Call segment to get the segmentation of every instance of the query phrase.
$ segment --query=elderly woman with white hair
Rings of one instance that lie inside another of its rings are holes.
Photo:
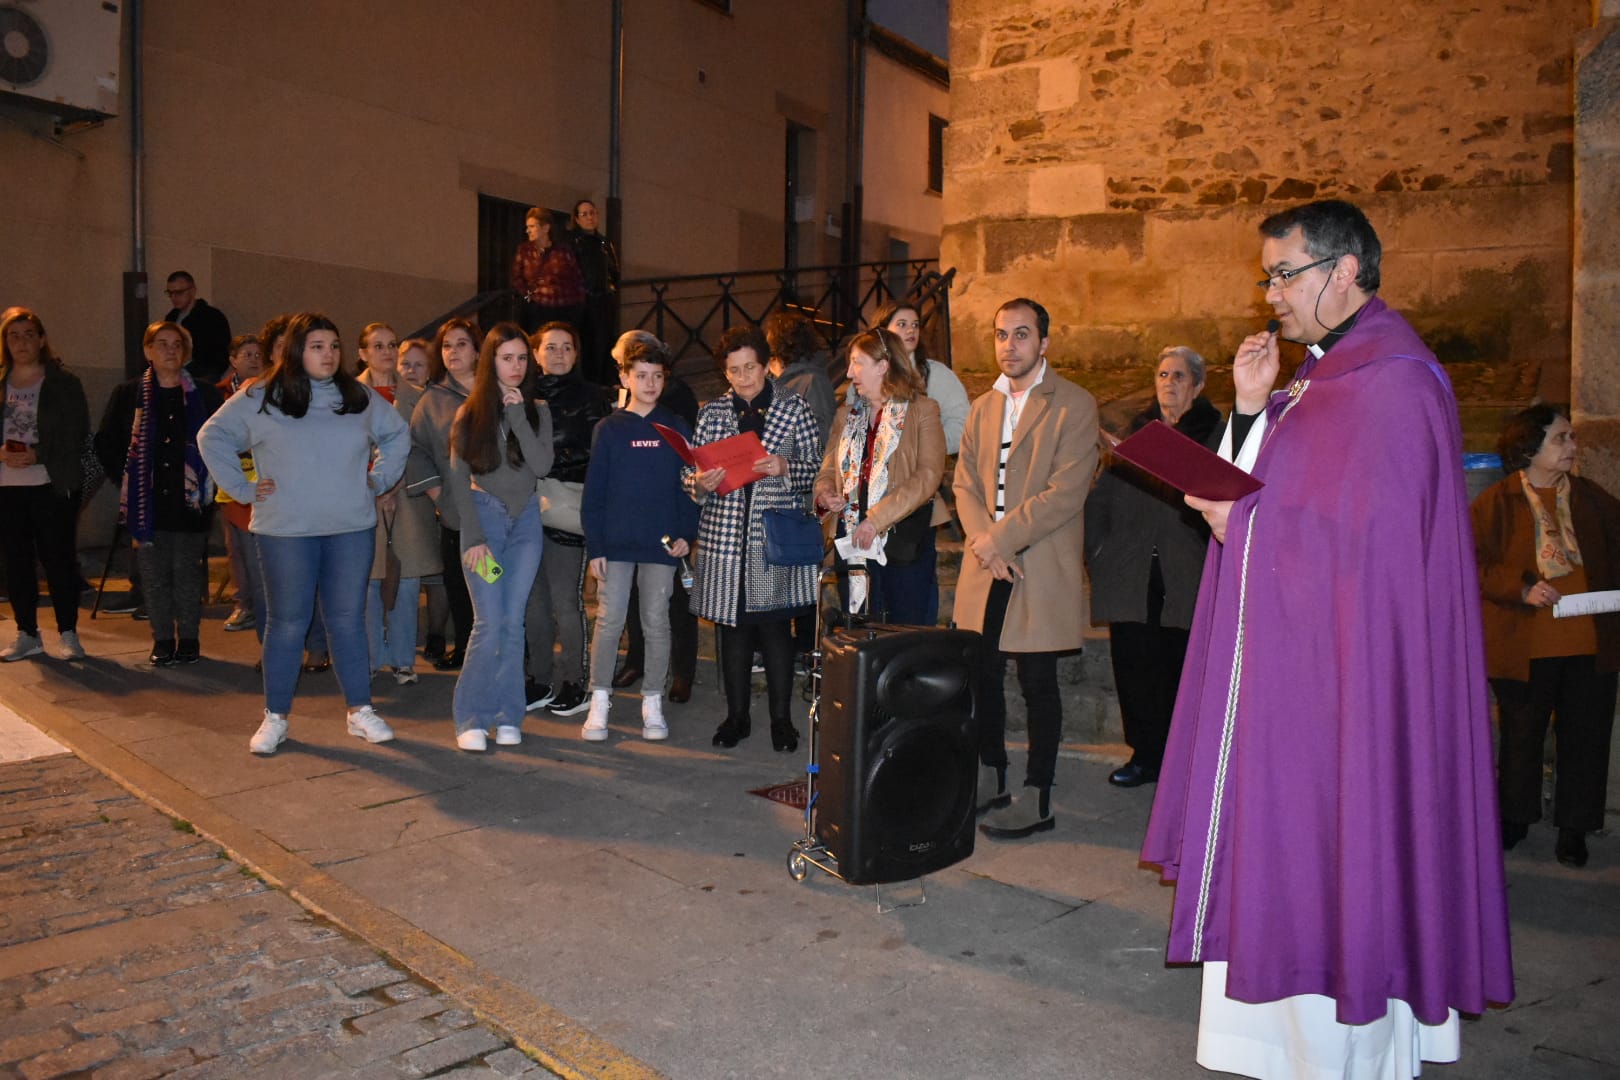
[[[671,641],[670,684],[665,700],[678,704],[687,702],[690,698],[697,660],[697,618],[690,610],[688,590],[677,573],[669,605]],[[627,640],[625,660],[612,679],[612,686],[621,690],[634,685],[642,679],[645,654],[645,638],[639,615],[639,593],[633,585],[626,621],[625,636]],[[670,367],[658,405],[672,411],[691,427],[695,427],[698,405],[696,396],[688,384]],[[619,364],[632,344],[661,348],[667,348],[654,334],[643,330],[630,330],[620,336],[611,353],[615,365]]]
[[[1112,663],[1126,740],[1133,757],[1107,777],[1114,786],[1133,787],[1158,780],[1183,665],[1209,534],[1201,517],[1186,507],[1181,494],[1126,462],[1116,461],[1101,473],[1085,505],[1086,557],[1092,583],[1092,622],[1109,624]],[[1212,450],[1222,434],[1220,413],[1202,394],[1206,365],[1201,355],[1182,345],[1163,349],[1155,365],[1155,401],[1130,421],[1130,433],[1157,419]]]

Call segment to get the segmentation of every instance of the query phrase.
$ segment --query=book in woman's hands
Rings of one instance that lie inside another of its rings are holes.
[[[754,463],[769,455],[757,435],[751,431],[700,446],[693,446],[677,431],[660,423],[651,424],[683,461],[704,473],[718,467],[725,469],[725,478],[715,493],[723,495],[763,477],[753,469]]]

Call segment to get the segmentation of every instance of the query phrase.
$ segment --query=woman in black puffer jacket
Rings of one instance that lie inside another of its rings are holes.
[[[603,390],[585,380],[578,366],[580,341],[576,330],[565,322],[549,322],[538,329],[530,342],[542,370],[538,391],[551,411],[554,442],[554,465],[542,484],[542,517],[547,549],[528,601],[526,619],[528,662],[527,706],[532,711],[549,705],[553,715],[570,716],[589,706],[585,616],[583,602],[585,575],[584,540],[578,514],[595,425],[612,410]]]

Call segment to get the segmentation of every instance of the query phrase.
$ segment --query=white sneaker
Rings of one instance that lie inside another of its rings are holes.
[[[62,631],[59,638],[59,646],[55,654],[60,659],[67,661],[85,660],[86,654],[79,637],[76,631]]]
[[[393,740],[395,736],[388,724],[375,712],[372,706],[367,705],[349,711],[347,717],[347,729],[350,734],[361,738],[371,743],[380,743]]]
[[[643,695],[642,706],[643,738],[652,741],[661,741],[668,739],[669,731],[661,710],[662,695],[656,694]]]
[[[40,654],[44,651],[41,639],[37,634],[19,632],[15,641],[4,653],[0,653],[0,662],[12,662],[19,661],[28,657]]]
[[[393,674],[396,685],[402,686],[409,685],[416,685],[419,681],[419,676],[412,668],[396,667]]]
[[[484,752],[487,748],[487,739],[486,732],[481,729],[470,729],[456,734],[456,744],[460,750],[472,752]]]
[[[588,716],[582,728],[582,738],[588,741],[605,741],[608,737],[608,716],[611,705],[611,692],[607,690],[593,690],[591,695]]]
[[[286,715],[272,712],[266,709],[262,723],[250,740],[250,752],[267,755],[274,753],[281,743],[286,740],[288,732],[288,720]]]
[[[494,741],[497,745],[506,746],[520,745],[522,741],[521,730],[515,726],[504,725],[496,727]]]

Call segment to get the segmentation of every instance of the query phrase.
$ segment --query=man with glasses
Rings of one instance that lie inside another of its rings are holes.
[[[1478,1013],[1513,996],[1479,603],[1456,402],[1445,372],[1404,319],[1379,299],[1381,244],[1362,212],[1340,200],[1298,206],[1261,222],[1261,288],[1275,317],[1269,328],[1242,341],[1233,363],[1237,411],[1223,451],[1265,486],[1234,503],[1187,498],[1214,532],[1143,858],[1177,883],[1167,959],[1205,964],[1197,1061],[1208,1068],[1250,1075],[1417,1075],[1423,1062],[1460,1057],[1459,1012]],[[1305,345],[1305,356],[1286,387],[1272,391],[1280,368],[1279,337]]]
[[[212,385],[221,379],[228,367],[231,332],[227,318],[221,311],[197,296],[197,286],[189,271],[179,270],[168,275],[165,292],[172,306],[163,319],[181,324],[191,335],[193,347],[192,359],[186,367],[194,378]]]

